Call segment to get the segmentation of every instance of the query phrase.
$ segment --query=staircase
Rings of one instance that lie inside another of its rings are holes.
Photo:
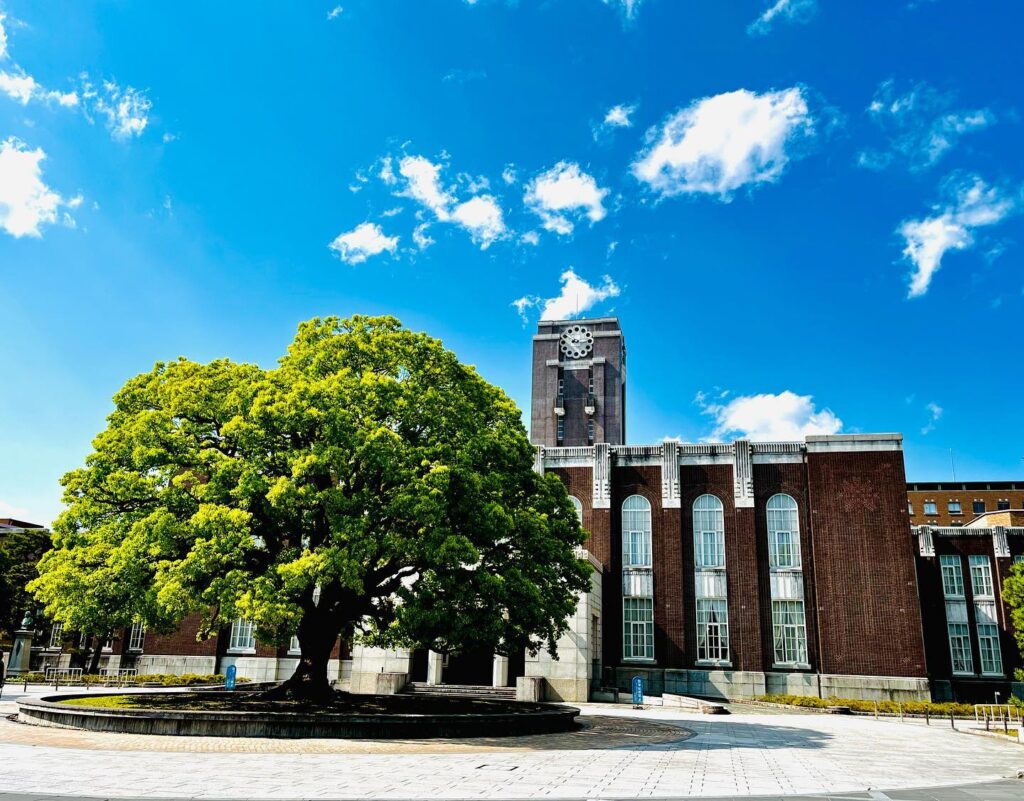
[[[403,694],[424,695],[424,694],[487,699],[496,700],[516,700],[516,687],[499,687],[468,685],[438,684],[428,684],[424,682],[409,682],[403,690]]]

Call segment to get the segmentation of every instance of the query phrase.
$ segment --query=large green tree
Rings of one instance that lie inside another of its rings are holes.
[[[254,621],[261,641],[283,643],[294,632],[302,649],[300,663],[282,691],[301,698],[323,698],[329,694],[326,665],[336,639],[356,635],[373,645],[429,647],[446,653],[484,647],[506,654],[520,648],[553,648],[589,579],[589,568],[575,554],[585,536],[559,479],[532,471],[533,453],[515,403],[431,337],[406,330],[394,317],[361,317],[305,321],[275,370],[221,360],[202,365],[182,358],[130,379],[114,398],[115,408],[84,466],[64,476],[66,511],[54,522],[54,548],[40,561],[40,577],[31,585],[49,615],[73,628],[97,632],[138,620],[165,630],[195,611],[204,614],[206,636],[240,616]]]
[[[1017,644],[1021,654],[1024,654],[1024,563],[1018,563],[1013,566],[1007,579],[1003,584],[1002,596],[1010,608],[1011,621],[1014,627]],[[1024,681],[1024,670],[1017,669],[1016,674],[1017,681]]]

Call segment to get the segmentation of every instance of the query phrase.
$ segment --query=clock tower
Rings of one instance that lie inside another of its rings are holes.
[[[558,321],[541,321],[533,341],[531,439],[534,444],[550,447],[567,446],[588,446],[596,443],[625,444],[625,345],[617,317]]]

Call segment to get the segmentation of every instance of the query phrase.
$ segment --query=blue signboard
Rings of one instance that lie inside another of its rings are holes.
[[[632,702],[635,707],[640,707],[643,703],[643,680],[639,675],[632,678]]]
[[[226,671],[225,688],[229,690],[234,690],[236,685],[236,676],[237,670],[235,665],[229,665]]]

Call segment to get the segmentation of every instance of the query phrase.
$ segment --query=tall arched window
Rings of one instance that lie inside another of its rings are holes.
[[[791,496],[784,494],[776,494],[769,499],[766,508],[770,567],[800,569],[801,563],[799,520],[797,503]]]
[[[724,518],[723,505],[715,495],[706,494],[697,498],[693,505],[693,520],[697,639],[697,659],[699,663],[720,665],[729,663],[728,610],[725,565]]]
[[[570,495],[569,498],[573,505],[575,509],[580,525],[584,524],[583,523],[583,508],[582,503],[577,497]]]
[[[649,501],[637,494],[626,499],[622,507],[622,523],[623,567],[648,567],[652,566],[651,547],[651,507]]]
[[[725,568],[724,530],[724,516],[722,502],[713,495],[705,494],[696,499],[693,506],[693,521],[695,566],[699,568]]]
[[[805,616],[798,506],[795,500],[787,494],[776,494],[767,501],[766,510],[772,604],[774,662],[775,666],[805,669],[809,667]]]
[[[623,658],[627,660],[654,660],[653,624],[653,590],[651,504],[643,497],[635,494],[626,499],[622,506],[623,636]]]

